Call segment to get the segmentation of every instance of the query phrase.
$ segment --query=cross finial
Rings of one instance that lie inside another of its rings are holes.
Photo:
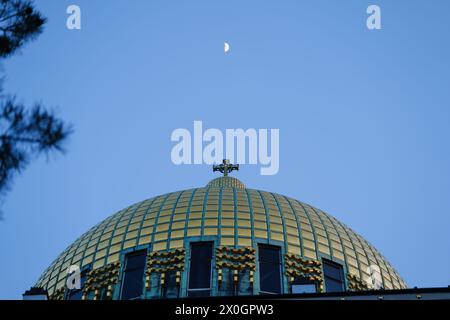
[[[222,164],[213,166],[213,172],[218,171],[220,171],[225,177],[228,176],[228,173],[233,171],[234,170],[239,170],[239,164],[235,165],[230,163],[230,160],[226,159],[224,159],[222,163]]]

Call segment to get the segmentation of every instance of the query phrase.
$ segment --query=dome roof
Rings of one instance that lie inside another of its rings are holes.
[[[93,270],[121,260],[122,253],[140,246],[147,246],[153,252],[183,248],[190,237],[200,241],[205,240],[209,241],[214,240],[219,246],[245,247],[254,246],[258,243],[276,243],[282,245],[285,254],[294,254],[307,259],[319,260],[324,257],[343,265],[347,274],[362,279],[368,278],[372,266],[377,266],[380,271],[384,289],[397,289],[406,288],[406,284],[387,260],[365,239],[334,217],[312,206],[289,197],[275,193],[246,188],[242,182],[233,177],[222,177],[210,181],[206,187],[184,190],[161,195],[136,203],[112,215],[92,228],[80,237],[63,252],[58,257],[41,276],[36,285],[46,289],[51,293],[64,286],[68,267],[72,265],[85,266],[89,264]]]
[[[246,188],[244,184],[239,180],[233,177],[228,176],[224,176],[212,180],[208,183],[206,187],[232,187],[240,189],[244,189]]]

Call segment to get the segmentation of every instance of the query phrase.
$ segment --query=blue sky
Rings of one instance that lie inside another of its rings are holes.
[[[68,154],[36,159],[17,179],[3,206],[5,220],[0,222],[0,298],[20,298],[58,254],[86,230],[111,214],[135,202],[171,191],[204,185],[215,176],[208,165],[175,166],[170,159],[170,133],[177,128],[192,128],[194,120],[202,120],[205,128],[280,128],[280,172],[273,176],[260,176],[258,166],[245,166],[235,175],[250,187],[278,192],[311,204],[335,216],[365,237],[393,264],[410,286],[428,287],[450,285],[450,213],[450,89],[449,1],[363,1],[160,1],[40,0],[37,6],[49,20],[44,34],[2,64],[6,75],[4,89],[29,105],[39,100],[57,109],[59,115],[73,124],[75,131],[67,146]],[[369,31],[366,27],[366,9],[369,4],[379,4],[382,11],[382,31]],[[66,27],[66,7],[71,4],[80,5],[82,12],[82,31],[69,31]],[[232,50],[226,55],[223,51],[224,40],[230,44]]]

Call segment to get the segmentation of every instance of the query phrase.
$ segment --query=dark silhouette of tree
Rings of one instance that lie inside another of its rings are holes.
[[[6,57],[12,54],[27,41],[31,40],[41,33],[46,20],[42,15],[33,8],[33,4],[31,1],[17,0],[0,0],[0,30],[2,34],[0,36],[0,57]]]
[[[40,103],[28,110],[21,104],[17,102],[14,96],[1,94],[2,90],[0,85],[0,200],[9,189],[14,175],[21,172],[33,157],[43,153],[47,154],[52,151],[63,151],[63,144],[72,130],[69,126],[55,116],[53,112],[46,110]],[[42,32],[46,19],[33,6],[33,2],[26,0],[0,0],[0,59],[5,59],[15,53],[28,41],[33,39]]]

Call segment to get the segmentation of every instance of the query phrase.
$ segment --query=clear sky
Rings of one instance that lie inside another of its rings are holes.
[[[386,1],[377,0],[281,1],[162,1],[39,0],[36,5],[49,20],[44,34],[2,64],[6,75],[4,89],[29,105],[37,101],[56,107],[60,116],[73,124],[75,131],[67,145],[67,154],[36,160],[17,178],[3,205],[4,220],[0,222],[0,298],[20,298],[58,254],[85,231],[111,214],[135,202],[172,191],[202,186],[215,176],[207,165],[174,166],[170,158],[172,131],[177,128],[192,129],[194,120],[202,120],[205,128],[280,128],[280,169],[278,175],[261,177],[258,166],[243,166],[236,176],[250,187],[284,194],[313,205],[335,216],[367,239],[391,262],[410,286],[428,287],[450,285],[450,85],[450,2],[446,0]],[[369,4],[379,4],[382,11],[382,30],[369,31],[366,27],[366,9]],[[69,31],[66,27],[66,7],[71,4],[80,5],[82,12],[82,30]],[[222,51],[225,40],[232,46],[228,55]]]

